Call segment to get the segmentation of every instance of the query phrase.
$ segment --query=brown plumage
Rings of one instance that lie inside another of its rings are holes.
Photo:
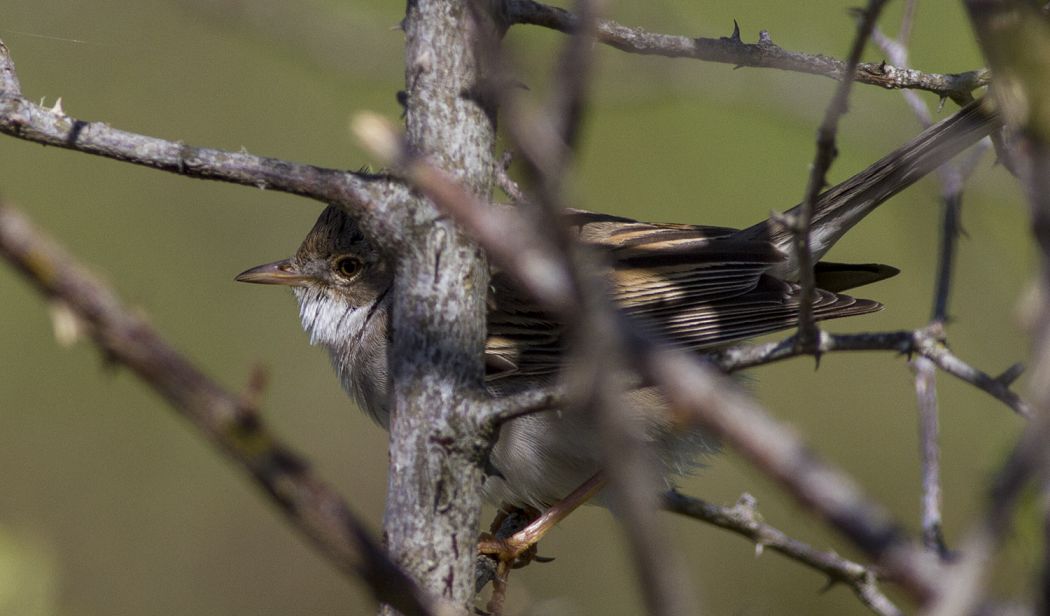
[[[682,348],[701,351],[797,325],[799,308],[798,264],[790,249],[791,235],[770,220],[742,230],[677,224],[652,224],[604,214],[575,210],[566,215],[579,240],[604,256],[613,302],[650,334]],[[345,390],[384,427],[389,423],[387,362],[388,326],[393,270],[341,209],[328,206],[293,258],[247,270],[237,280],[292,286],[299,303],[302,322],[313,342],[326,347]],[[491,455],[493,472],[484,487],[491,501],[543,508],[563,497],[599,469],[600,455],[591,417],[552,410],[515,419],[503,425]],[[991,131],[996,119],[976,103],[934,126],[856,176],[822,194],[815,204],[810,247],[816,261],[850,228],[880,204]],[[485,355],[489,390],[496,396],[555,381],[563,360],[563,327],[540,309],[501,272],[492,275]],[[717,445],[700,432],[678,433],[664,420],[658,393],[640,388],[629,395],[639,422],[654,445],[654,456],[669,477],[688,470],[699,452],[713,451]],[[818,289],[812,304],[817,320],[860,315],[881,309],[879,302],[845,295],[839,292],[895,275],[895,268],[875,264],[851,265],[821,262],[815,270]]]

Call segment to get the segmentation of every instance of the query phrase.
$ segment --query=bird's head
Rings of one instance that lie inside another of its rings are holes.
[[[303,327],[311,334],[311,342],[334,348],[360,338],[360,330],[368,325],[372,313],[388,292],[392,281],[392,275],[380,253],[366,238],[355,221],[337,206],[327,206],[293,257],[255,267],[240,273],[235,280],[242,282],[290,286],[299,302]]]

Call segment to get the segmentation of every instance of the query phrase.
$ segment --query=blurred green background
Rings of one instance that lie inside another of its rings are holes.
[[[139,382],[124,371],[110,369],[89,343],[66,349],[55,343],[46,304],[7,267],[0,271],[0,615],[368,613],[374,606],[359,584],[345,580],[299,540],[264,498]],[[165,138],[342,168],[357,168],[369,161],[346,130],[351,113],[371,109],[398,118],[395,93],[402,85],[400,3],[160,1],[71,3],[48,0],[0,0],[0,35],[14,55],[25,95],[50,105],[60,96],[67,114]],[[265,365],[273,375],[265,399],[266,418],[342,489],[357,512],[379,529],[386,483],[384,434],[345,400],[322,352],[308,346],[289,293],[232,282],[242,269],[291,254],[321,208],[318,203],[253,189],[194,180],[0,137],[0,191],[112,283],[176,345],[227,387],[241,389],[254,365]],[[834,84],[826,78],[631,55],[600,47],[598,73],[574,190],[576,206],[651,220],[746,226],[801,199],[816,128]],[[755,394],[781,419],[795,425],[820,454],[847,470],[912,529],[918,526],[919,496],[915,404],[910,372],[904,358],[881,353],[825,356],[817,372],[809,359],[753,370]],[[1022,201],[1014,182],[987,157],[967,192],[950,335],[955,351],[993,374],[1027,356],[1016,308],[1033,268]],[[711,527],[668,517],[707,614],[866,614],[847,589],[829,589],[820,575]],[[622,541],[610,512],[589,506],[560,526],[540,548],[558,560],[513,574],[509,603],[515,614],[633,614],[642,611]],[[938,227],[937,185],[928,180],[889,203],[834,250],[834,260],[883,261],[902,267],[902,275],[859,293],[885,302],[886,311],[828,327],[839,332],[919,327],[929,317]],[[847,2],[652,2],[614,4],[612,17],[660,32],[726,37],[737,19],[746,41],[763,29],[785,48],[844,56],[854,29]],[[986,483],[1021,423],[994,400],[941,374],[945,518],[948,541],[955,546],[980,508]],[[745,490],[757,496],[766,520],[815,545],[856,554],[731,452],[681,484],[686,492],[729,505]],[[899,94],[858,86],[842,128],[832,181],[842,180],[914,135],[918,128]],[[961,7],[929,2],[919,7],[912,56],[915,65],[937,73],[970,70],[982,64]],[[563,36],[534,28],[517,28],[509,37],[532,93],[544,92],[544,77]],[[1030,591],[1038,552],[1036,523],[1022,523],[996,575],[1001,593]],[[881,24],[892,33],[901,7],[893,4]]]

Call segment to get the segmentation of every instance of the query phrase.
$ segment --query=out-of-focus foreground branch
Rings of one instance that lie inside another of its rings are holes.
[[[629,354],[645,379],[660,386],[671,404],[677,424],[702,426],[727,440],[735,449],[885,568],[889,577],[898,582],[920,603],[931,598],[940,566],[925,556],[902,532],[902,528],[882,507],[871,500],[849,476],[818,458],[793,431],[777,422],[731,380],[683,351],[665,348],[638,333],[630,324],[621,323]],[[566,287],[548,285],[550,277],[567,282],[579,279],[571,264],[550,251],[537,248],[549,246],[541,229],[509,211],[489,208],[405,145],[392,128],[373,117],[361,117],[355,126],[375,154],[388,156],[399,174],[463,224],[486,250],[493,262],[522,282],[547,309],[560,316],[581,309],[571,283]]]
[[[137,312],[124,305],[113,291],[91,275],[68,254],[34,228],[24,215],[0,202],[0,255],[23,274],[44,296],[66,309],[110,359],[127,367],[152,388],[222,452],[252,477],[258,486],[304,536],[339,569],[363,580],[377,600],[392,604],[406,614],[438,614],[432,600],[394,564],[334,489],[313,472],[307,462],[269,430],[250,396],[238,396],[220,387],[168,344]]]
[[[927,613],[940,616],[972,613],[984,600],[986,585],[993,572],[993,558],[1013,525],[1013,519],[1026,489],[1033,486],[1045,495],[1050,471],[1050,295],[1050,26],[1045,12],[1032,3],[1015,0],[968,0],[965,4],[982,50],[998,77],[991,91],[996,98],[1005,123],[1016,142],[1011,161],[1029,201],[1032,235],[1039,250],[1041,270],[1037,280],[1038,296],[1031,311],[1032,359],[1031,384],[1034,415],[992,481],[983,516],[973,526],[959,547],[961,557],[949,576],[941,580],[940,600]],[[1035,599],[1036,612],[1045,614],[1050,607],[1050,585],[1046,584],[1050,570],[1050,557],[1044,540],[1043,574],[1031,582],[1040,590]],[[1044,510],[1044,529],[1046,519],[1050,519],[1050,513]]]
[[[809,174],[803,199],[793,216],[784,216],[781,222],[792,231],[792,250],[797,260],[799,289],[799,308],[797,344],[814,355],[818,362],[820,356],[817,348],[819,331],[815,321],[812,300],[816,291],[814,264],[810,241],[815,201],[827,183],[826,175],[837,155],[836,141],[839,121],[846,112],[850,93],[859,61],[880,13],[885,4],[885,0],[870,0],[866,8],[862,10],[857,29],[846,64],[844,74],[827,106],[817,134],[816,150]]]

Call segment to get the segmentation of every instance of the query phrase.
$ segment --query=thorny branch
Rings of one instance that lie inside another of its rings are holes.
[[[902,613],[878,588],[879,571],[849,560],[835,553],[816,550],[811,546],[788,536],[778,529],[762,521],[754,497],[748,494],[743,494],[733,507],[723,507],[670,490],[664,497],[664,508],[672,512],[708,523],[748,538],[755,543],[756,554],[760,554],[766,549],[770,549],[827,575],[830,583],[840,583],[849,587],[861,602],[877,614],[888,616]]]
[[[952,352],[945,344],[941,330],[935,326],[913,330],[852,334],[835,334],[821,332],[819,352],[823,354],[869,351],[888,351],[907,356],[917,355],[930,361],[943,371],[987,393],[1023,417],[1031,417],[1031,406],[1010,388],[1023,371],[1020,364],[1013,365],[998,376],[992,376],[968,364]],[[731,373],[762,366],[804,355],[791,336],[779,341],[761,344],[743,344],[723,349],[707,356],[707,360],[726,373]],[[520,416],[553,408],[563,403],[563,394],[557,387],[537,389],[492,401],[492,421],[498,424]]]
[[[385,176],[350,172],[237,152],[195,146],[116,129],[103,122],[91,122],[65,114],[60,101],[50,108],[33,103],[22,95],[11,55],[7,47],[0,40],[0,133],[35,143],[68,149],[195,178],[221,181],[294,194],[326,203],[338,203],[373,222],[373,233],[393,235],[394,230],[382,226],[382,215],[371,215],[373,208],[391,189],[391,184]]]
[[[848,73],[847,63],[824,55],[803,53],[786,50],[773,43],[771,36],[763,29],[756,43],[745,43],[741,38],[739,27],[735,25],[731,36],[718,38],[691,37],[656,33],[606,20],[598,20],[597,41],[626,52],[675,58],[691,58],[705,61],[731,64],[737,67],[762,67],[818,75],[840,80]],[[990,72],[984,69],[955,74],[929,73],[882,63],[859,63],[852,78],[857,82],[892,89],[913,89],[926,91],[958,101],[968,101],[972,91],[990,83]],[[571,33],[577,26],[578,18],[569,11],[530,0],[504,0],[504,11],[508,23],[534,25]]]
[[[928,327],[914,330],[891,332],[852,334],[830,334],[822,331],[818,347],[820,353],[855,351],[887,350],[909,355],[918,354],[930,360],[945,372],[978,388],[999,400],[1020,415],[1027,417],[1031,415],[1030,406],[1021,397],[1011,390],[1010,386],[1021,375],[1021,365],[1013,365],[998,376],[992,376],[969,365],[949,350],[944,341],[941,327]],[[792,337],[782,341],[756,345],[739,345],[718,352],[714,357],[713,362],[728,373],[771,363],[803,354]]]

